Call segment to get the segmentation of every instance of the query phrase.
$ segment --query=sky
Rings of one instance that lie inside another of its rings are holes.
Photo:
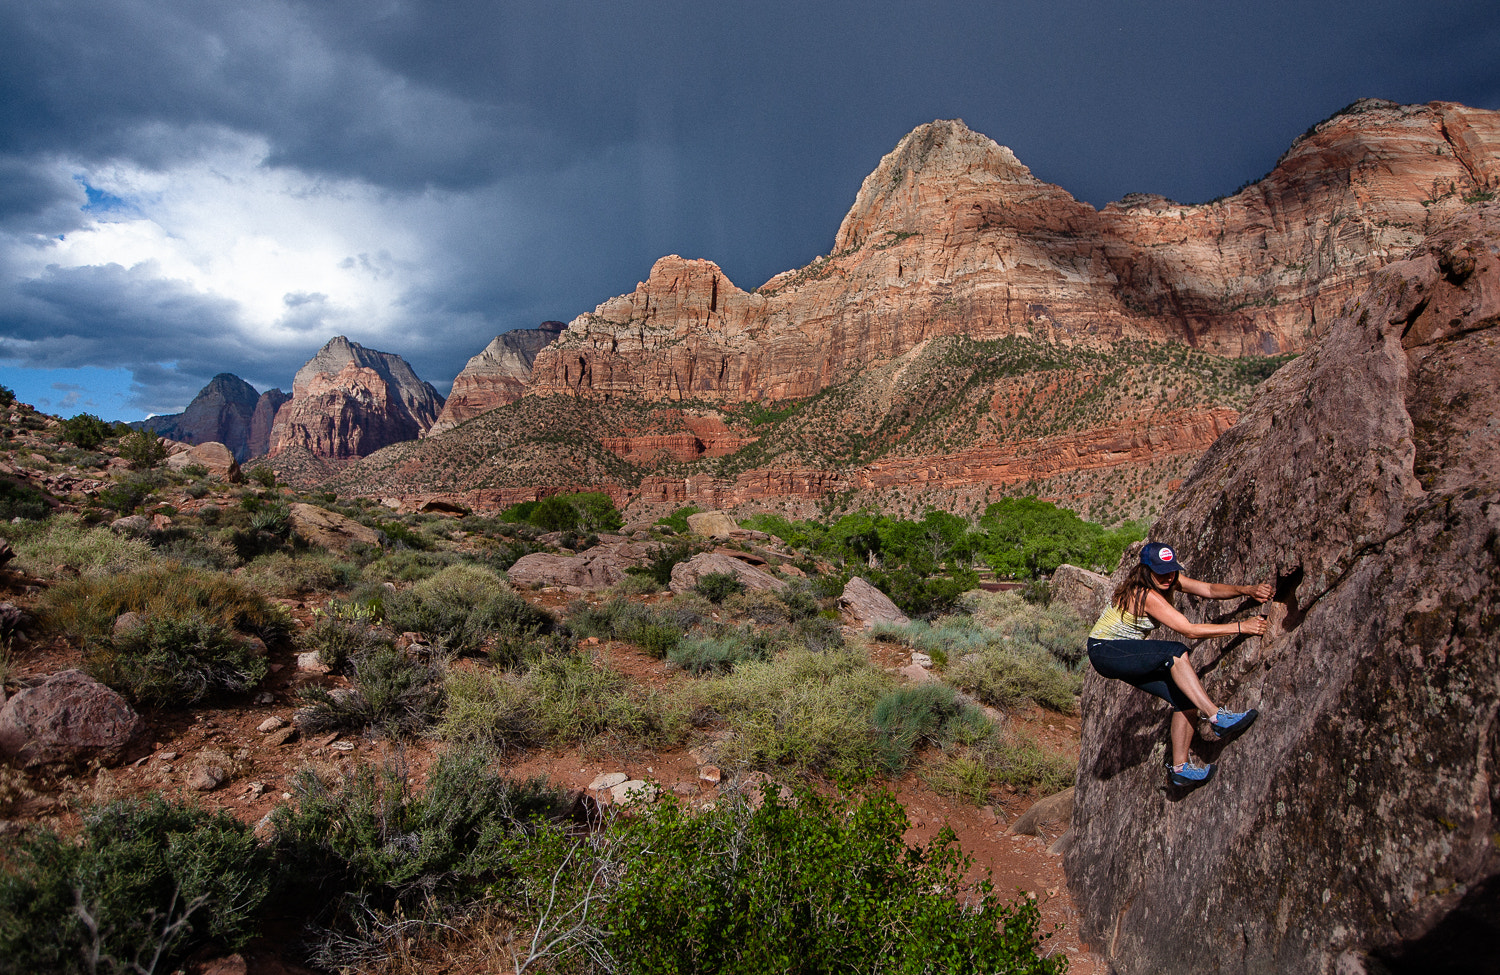
[[[1500,5],[1491,0],[1263,0],[984,0],[738,0],[593,0],[0,0],[0,382],[45,412],[129,420],[181,410],[214,374],[231,371],[259,389],[290,388],[294,372],[335,334],[402,357],[444,394],[465,362],[501,332],[574,317],[634,288],[663,254],[711,259],[746,290],[826,252],[863,179],[911,128],[953,117],[1013,150],[1034,174],[1099,207],[1135,191],[1203,202],[1262,176],[1302,131],[1361,96],[1411,103],[1443,100],[1500,110]]]

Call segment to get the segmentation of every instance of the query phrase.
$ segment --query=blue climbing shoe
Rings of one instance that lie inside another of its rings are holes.
[[[1219,740],[1225,742],[1232,740],[1242,734],[1250,728],[1258,717],[1258,711],[1252,708],[1245,712],[1234,712],[1223,709],[1219,709],[1214,719],[1208,722]]]
[[[1185,788],[1194,788],[1207,784],[1213,776],[1217,767],[1213,764],[1202,766],[1185,763],[1171,769],[1169,776],[1170,783],[1174,786]]]

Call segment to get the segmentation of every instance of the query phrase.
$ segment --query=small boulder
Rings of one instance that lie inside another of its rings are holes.
[[[128,611],[117,617],[112,627],[112,635],[118,638],[146,625],[147,619],[144,614],[133,611]]]
[[[857,575],[849,580],[838,602],[847,623],[861,629],[868,629],[881,622],[904,624],[911,621],[881,590]]]
[[[1009,829],[1010,834],[1040,836],[1044,833],[1058,835],[1068,830],[1071,821],[1074,802],[1074,788],[1070,787],[1033,804]]]
[[[217,766],[196,766],[189,771],[187,778],[187,786],[195,791],[208,792],[218,788],[226,781],[227,776],[224,770]]]
[[[149,535],[153,529],[152,521],[143,515],[131,515],[115,519],[110,525],[110,529],[117,534],[141,537]]]
[[[43,684],[21,691],[9,699],[0,711],[0,753],[13,757],[28,766],[57,762],[77,762],[97,760],[108,765],[118,760],[124,751],[141,738],[146,729],[145,722],[120,695],[81,671],[71,670],[52,675]]]
[[[757,590],[785,590],[787,583],[734,557],[715,552],[698,554],[686,562],[678,563],[672,570],[670,584],[671,592],[679,594],[692,590],[703,576],[714,574],[733,574],[746,589]]]

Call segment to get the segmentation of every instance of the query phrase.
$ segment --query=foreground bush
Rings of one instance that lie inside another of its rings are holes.
[[[123,693],[135,703],[151,706],[183,706],[214,698],[248,692],[268,674],[268,662],[242,638],[220,623],[197,615],[184,617],[164,616],[151,618],[119,635],[91,641],[85,651],[86,671],[103,683]]]
[[[472,653],[499,639],[499,647],[491,646],[492,656],[499,655],[501,664],[520,661],[529,638],[552,632],[555,623],[548,613],[527,603],[492,571],[472,564],[460,564],[449,567],[403,591],[392,593],[383,600],[384,623],[395,632],[413,631],[426,634],[446,650],[455,653]]]
[[[133,570],[152,564],[155,560],[151,547],[145,542],[116,535],[106,527],[88,527],[75,515],[60,515],[38,522],[0,525],[0,536],[9,540],[17,554],[16,565],[34,576],[51,577],[58,575],[64,566],[69,566],[87,577],[104,572]]]
[[[334,693],[314,684],[302,692],[306,706],[300,716],[303,730],[314,733],[333,729],[348,730],[376,728],[393,737],[416,734],[435,721],[442,709],[442,672],[437,666],[413,660],[391,644],[377,640],[350,659],[349,667],[352,671],[349,689]]]
[[[122,613],[137,612],[153,619],[201,618],[241,633],[255,635],[268,642],[284,638],[290,632],[291,620],[287,612],[256,589],[227,574],[172,565],[73,580],[50,589],[42,603],[50,624],[80,638],[103,637],[111,633],[115,621]]]
[[[228,950],[238,949],[257,932],[259,909],[270,888],[270,857],[259,847],[249,829],[228,815],[171,805],[158,797],[148,802],[123,801],[85,813],[81,845],[65,841],[48,831],[18,845],[0,873],[0,970],[7,972],[129,973],[171,971],[195,949],[210,942]]]
[[[606,948],[621,972],[755,975],[787,972],[954,973],[1054,973],[1066,970],[1065,958],[1038,958],[1040,912],[1033,900],[1009,907],[998,900],[988,879],[972,884],[964,879],[971,862],[948,829],[923,848],[907,847],[901,839],[909,824],[901,805],[884,792],[856,800],[826,799],[805,788],[786,801],[767,788],[761,809],[729,802],[695,815],[669,800],[613,826],[604,854],[616,864],[617,887],[609,891],[603,921]]]

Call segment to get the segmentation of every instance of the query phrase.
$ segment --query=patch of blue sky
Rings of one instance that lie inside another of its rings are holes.
[[[82,176],[74,176],[75,181],[85,190],[86,201],[81,209],[85,212],[98,216],[112,215],[119,216],[140,216],[140,210],[128,200],[110,192],[91,185]]]
[[[139,409],[127,405],[131,392],[132,373],[124,368],[86,367],[63,369],[43,369],[20,367],[0,363],[0,383],[13,391],[20,402],[28,403],[40,411],[66,418],[82,413],[91,413],[109,421],[142,419]]]

